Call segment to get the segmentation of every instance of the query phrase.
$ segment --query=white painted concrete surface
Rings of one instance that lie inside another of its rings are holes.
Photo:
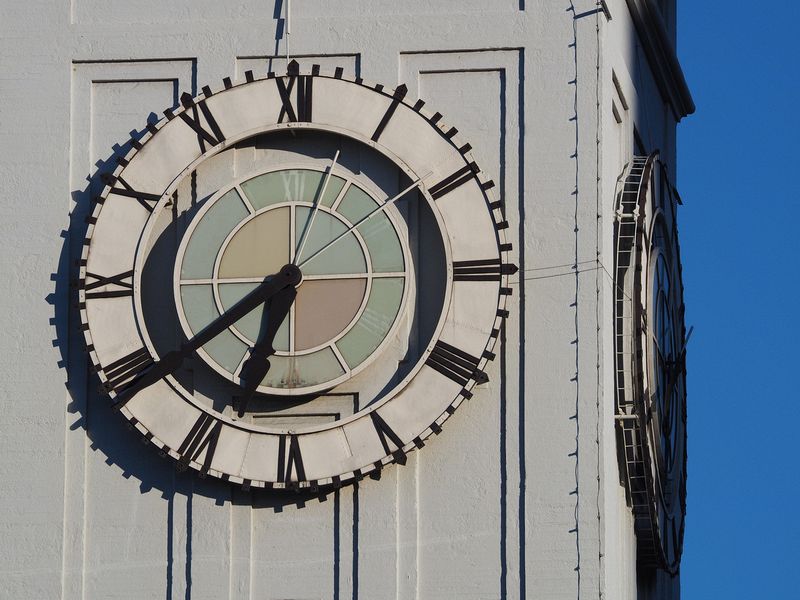
[[[285,69],[281,0],[72,2],[0,1],[0,230],[4,244],[0,264],[5,285],[0,312],[0,428],[0,522],[3,531],[0,598],[360,598],[364,599],[539,598],[678,598],[678,581],[663,576],[637,581],[633,524],[617,471],[614,425],[611,268],[614,185],[634,149],[634,126],[647,150],[658,148],[675,174],[675,116],[657,85],[624,0],[609,0],[610,22],[592,0],[292,1],[291,53],[303,62],[332,66],[393,86],[402,83],[460,128],[483,168],[493,175],[505,206],[520,271],[498,360],[490,368],[491,383],[452,416],[443,433],[382,477],[297,506],[292,498],[250,494],[176,469],[137,437],[98,394],[87,368],[70,289],[89,200],[99,185],[95,176],[148,118],[177,103],[179,95],[245,72]],[[622,124],[612,115],[616,103]]]

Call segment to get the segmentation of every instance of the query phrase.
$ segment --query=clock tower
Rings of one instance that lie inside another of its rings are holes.
[[[686,505],[686,343],[678,227],[681,199],[677,189],[676,124],[695,109],[675,54],[675,1],[644,0],[572,1],[563,5],[517,0],[301,2],[101,2],[94,0],[19,5],[2,0],[8,10],[0,27],[4,128],[0,162],[7,190],[3,367],[6,373],[2,505],[6,535],[2,589],[15,598],[590,598],[639,599],[678,598]]]

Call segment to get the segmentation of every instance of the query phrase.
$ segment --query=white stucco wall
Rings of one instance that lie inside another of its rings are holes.
[[[88,202],[98,183],[88,180],[149,117],[176,103],[178,95],[252,70],[285,69],[280,0],[69,2],[3,0],[0,24],[0,230],[5,243],[0,263],[7,286],[0,303],[0,398],[4,404],[0,440],[0,522],[3,532],[0,596],[11,598],[507,598],[636,598],[635,537],[616,467],[611,320],[611,281],[596,259],[612,270],[613,185],[632,148],[633,126],[674,164],[674,121],[634,40],[635,33],[624,0],[610,2],[611,22],[590,1],[515,0],[292,2],[291,52],[305,64],[318,63],[393,86],[402,83],[455,124],[473,146],[476,158],[498,183],[520,268],[500,355],[490,371],[491,382],[453,416],[442,434],[381,477],[296,506],[295,499],[245,493],[218,482],[181,473],[138,438],[95,392],[69,301]],[[630,105],[621,126],[612,118],[613,70]]]

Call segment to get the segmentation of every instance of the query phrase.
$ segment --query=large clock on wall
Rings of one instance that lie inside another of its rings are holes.
[[[683,541],[686,493],[686,374],[685,363],[687,335],[684,323],[683,289],[677,231],[676,210],[680,199],[671,184],[657,152],[649,156],[635,157],[621,179],[617,202],[616,223],[615,308],[616,404],[619,458],[628,498],[633,511],[640,564],[662,568],[673,574],[679,569]]]
[[[307,489],[341,485],[374,473],[420,446],[487,377],[485,370],[507,312],[508,276],[513,274],[501,205],[491,197],[492,182],[484,176],[455,127],[407,96],[405,85],[392,90],[335,72],[302,71],[294,60],[286,73],[230,82],[216,92],[205,86],[199,96],[182,95],[180,108],[166,111],[110,173],[91,213],[80,264],[79,308],[90,359],[112,404],[151,443],[185,467],[248,487]]]

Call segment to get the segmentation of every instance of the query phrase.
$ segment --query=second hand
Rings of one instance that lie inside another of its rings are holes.
[[[434,172],[431,171],[416,180],[406,188],[365,216],[345,231],[335,238],[297,265],[300,268],[324,252],[355,229],[377,214],[381,213],[389,206],[393,204],[409,192],[417,187]]]
[[[312,226],[320,204],[325,193],[333,171],[341,151],[337,150],[327,173],[321,189],[317,195],[316,199],[308,220],[301,236],[301,239],[292,262],[295,263],[300,257]]]

